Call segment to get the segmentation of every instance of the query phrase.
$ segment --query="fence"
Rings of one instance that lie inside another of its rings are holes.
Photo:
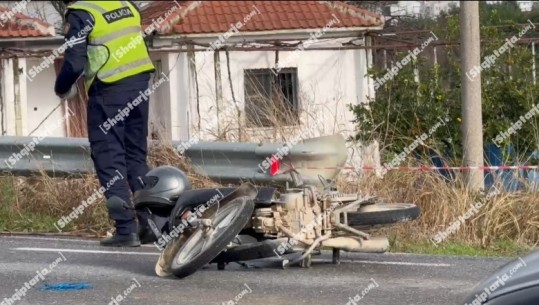
[[[260,145],[252,143],[201,142],[191,145],[186,142],[173,142],[174,147],[187,146],[185,156],[189,158],[196,172],[222,183],[236,183],[240,181],[252,181],[258,183],[292,181],[291,176],[282,173],[293,166],[297,168],[306,183],[320,184],[320,177],[330,179],[337,175],[347,158],[347,154],[344,137],[340,135],[336,135],[309,139],[299,143],[271,144]],[[0,142],[0,172],[16,175],[27,176],[34,175],[42,171],[53,177],[69,176],[94,172],[88,140],[79,138],[45,138],[40,141],[35,137],[22,137],[2,136]],[[281,172],[273,176],[270,173],[271,159],[281,161]]]

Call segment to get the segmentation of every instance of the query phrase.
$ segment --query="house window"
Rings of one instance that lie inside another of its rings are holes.
[[[282,69],[277,73],[270,69],[252,69],[244,70],[245,90],[245,103],[246,125],[249,127],[271,127],[287,125],[295,125],[299,124],[299,105],[297,96],[298,89],[297,72],[296,68]]]

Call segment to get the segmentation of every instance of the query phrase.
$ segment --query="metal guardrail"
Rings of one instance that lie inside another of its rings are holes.
[[[199,142],[190,146],[185,142],[176,141],[172,143],[175,147],[181,147],[182,143],[189,148],[184,153],[191,161],[195,171],[221,183],[236,183],[240,181],[267,182],[280,182],[291,181],[291,176],[283,174],[270,176],[269,163],[263,164],[273,156],[281,160],[281,170],[289,169],[290,164],[297,168],[305,181],[318,184],[320,176],[326,179],[333,178],[347,159],[347,153],[344,138],[340,135],[333,135],[305,140],[294,145],[276,144],[269,144],[261,145],[253,143]],[[62,177],[94,172],[93,163],[91,159],[89,142],[82,138],[44,138],[40,141],[35,137],[24,137],[0,136],[0,172],[23,176],[30,176],[40,172],[46,172],[49,176]]]
[[[0,171],[4,173],[10,173],[15,175],[28,176],[44,171],[49,175],[57,177],[88,173],[94,172],[93,165],[90,155],[90,150],[89,143],[86,139],[80,138],[43,138],[40,142],[38,137],[24,137],[2,136],[0,139]]]

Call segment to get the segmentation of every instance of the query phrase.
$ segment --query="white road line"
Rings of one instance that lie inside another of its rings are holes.
[[[447,264],[425,263],[401,262],[381,261],[375,261],[355,260],[341,260],[341,262],[352,263],[376,264],[387,265],[397,265],[414,266],[418,266],[437,267],[451,267],[451,264]],[[324,262],[328,260],[314,259],[312,261]]]
[[[64,238],[45,237],[35,236],[19,236],[15,235],[11,236],[5,235],[0,235],[0,238],[4,237],[5,238],[17,239],[44,240],[68,242],[81,242],[93,244],[96,244],[100,241],[96,240],[86,239]],[[155,246],[156,245],[145,244],[140,247],[145,247],[154,248]]]
[[[118,254],[139,255],[151,255],[158,256],[161,254],[157,252],[138,252],[116,251],[93,250],[68,249],[54,248],[28,248],[22,247],[20,248],[14,248],[14,250],[19,251],[23,251],[46,252],[55,252],[55,253],[59,252],[72,253],[95,254]]]
[[[55,238],[49,237],[31,236],[5,235],[0,235],[0,238],[19,239],[41,240],[62,241],[82,242],[91,243],[96,243],[99,242],[95,240],[91,240],[68,238]]]
[[[59,252],[72,253],[95,254],[116,254],[139,255],[149,255],[158,256],[161,254],[157,252],[138,252],[116,251],[94,250],[67,249],[55,248],[34,248],[23,247],[19,248],[14,248],[14,250],[19,251],[49,252]],[[424,263],[402,262],[380,261],[353,260],[352,260],[341,260],[342,262],[353,263],[375,264],[386,265],[396,265],[415,266],[438,267],[449,267],[452,265],[448,264]],[[313,262],[328,262],[328,260],[318,259],[313,259]]]

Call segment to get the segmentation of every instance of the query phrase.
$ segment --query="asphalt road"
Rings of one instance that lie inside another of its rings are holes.
[[[299,305],[355,304],[349,300],[356,298],[358,305],[441,305],[458,304],[479,280],[510,260],[478,258],[399,254],[372,255],[343,253],[341,265],[332,265],[329,252],[314,257],[312,268],[304,269],[295,266],[285,270],[280,269],[280,261],[276,259],[253,262],[247,268],[236,263],[228,265],[225,271],[218,271],[216,265],[210,265],[184,280],[158,278],[154,273],[154,266],[158,256],[158,249],[148,244],[139,248],[101,248],[96,240],[90,240],[20,236],[0,236],[0,304],[36,305],[67,304],[133,304],[138,305],[159,304],[190,305],[227,304]],[[89,284],[84,290],[48,290],[44,288],[64,283],[78,283]],[[17,290],[26,293],[12,303],[3,298],[14,296]]]

